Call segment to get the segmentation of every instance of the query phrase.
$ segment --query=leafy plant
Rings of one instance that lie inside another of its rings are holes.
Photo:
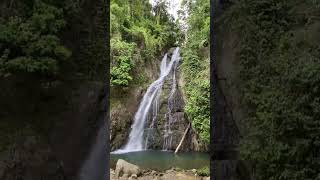
[[[133,74],[138,72],[139,68],[134,65],[138,62],[142,63],[156,59],[158,54],[163,51],[163,49],[174,46],[179,35],[177,26],[164,8],[166,7],[166,3],[162,3],[154,7],[152,7],[150,3],[146,1],[129,1],[111,0],[111,38],[112,36],[111,45],[112,56],[111,71],[111,83],[120,87],[125,87],[130,85],[130,83],[140,83],[144,82],[133,78],[140,79],[141,75],[139,74]]]
[[[113,66],[110,73],[111,75],[111,83],[114,85],[124,86],[128,86],[129,83],[132,79],[130,72],[132,69],[134,65],[132,58],[135,46],[135,44],[133,43],[127,43],[118,39],[112,39],[111,42],[112,49],[111,50],[112,60]]]
[[[210,5],[208,1],[199,0],[187,3],[185,8],[189,11],[190,16],[186,18],[189,27],[186,33],[187,39],[182,49],[182,55],[183,59],[182,70],[186,82],[185,88],[187,99],[185,110],[194,128],[200,136],[200,139],[206,143],[209,143],[210,139],[210,113],[209,100],[210,94],[209,71],[209,53],[203,53],[208,48],[207,44],[209,37],[209,28],[210,12],[209,14]]]
[[[198,175],[203,176],[210,176],[210,169],[207,165],[206,167],[201,168],[197,170]]]
[[[319,81],[320,45],[315,32],[319,23],[311,18],[312,14],[317,16],[317,11],[311,11],[314,7],[310,4],[297,1],[265,1],[243,0],[233,6],[232,23],[240,40],[239,60],[240,64],[240,77],[239,82],[242,93],[243,108],[246,110],[247,116],[245,120],[248,128],[241,146],[241,154],[243,159],[253,160],[255,164],[256,179],[279,179],[283,180],[316,179],[320,177],[319,170],[320,166],[317,153],[320,149],[319,142],[319,108]],[[302,6],[301,10],[295,7]]]
[[[41,1],[35,1],[31,15],[28,17],[11,17],[6,21],[0,25],[0,74],[11,73],[17,73],[22,72],[31,73],[54,74],[58,72],[59,66],[59,62],[66,60],[71,56],[71,52],[61,44],[58,34],[65,25],[65,21],[63,18],[63,11],[56,7]]]

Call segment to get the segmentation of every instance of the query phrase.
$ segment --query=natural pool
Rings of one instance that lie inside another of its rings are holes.
[[[115,168],[118,159],[123,159],[128,162],[137,165],[143,169],[150,169],[160,171],[166,170],[172,168],[172,167],[184,169],[196,169],[211,165],[210,164],[210,159],[209,154],[200,152],[183,152],[176,154],[171,151],[164,151],[146,150],[148,151],[143,151],[131,152],[119,154],[110,154],[110,164],[111,168]]]

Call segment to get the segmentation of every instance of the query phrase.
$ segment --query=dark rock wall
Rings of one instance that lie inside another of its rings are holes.
[[[106,1],[102,0],[91,1],[86,0],[79,2],[80,10],[76,16],[67,17],[67,27],[61,36],[65,45],[72,50],[73,55],[70,60],[61,66],[61,75],[49,79],[33,75],[16,75],[0,79],[1,90],[0,97],[0,124],[1,132],[0,169],[0,180],[37,180],[44,179],[48,180],[77,179],[80,168],[90,152],[99,128],[107,116],[105,78],[108,63],[107,34]],[[19,7],[19,1],[11,1],[13,7]],[[0,7],[4,6],[8,8],[9,3],[1,3]]]
[[[242,135],[245,133],[246,129],[243,124],[245,124],[243,120],[245,116],[245,111],[241,103],[241,89],[239,89],[239,62],[238,53],[239,47],[237,33],[232,30],[231,26],[226,19],[226,15],[229,7],[234,1],[222,1],[213,6],[216,8],[214,21],[214,32],[215,36],[214,53],[214,57],[216,81],[214,81],[216,88],[216,102],[214,103],[215,111],[216,123],[212,133],[216,136],[211,145],[212,149],[211,161],[212,175],[213,178],[218,180],[222,179],[229,180],[250,180],[250,165],[247,161],[239,159],[239,153],[238,149],[241,142]],[[214,73],[213,69],[210,70]]]

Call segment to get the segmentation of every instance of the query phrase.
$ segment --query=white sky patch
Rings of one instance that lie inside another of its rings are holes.
[[[164,0],[162,1],[168,2],[169,6],[168,9],[168,13],[172,15],[176,21],[178,18],[178,13],[177,13],[180,8],[182,0]],[[153,6],[160,0],[149,0],[149,1]]]

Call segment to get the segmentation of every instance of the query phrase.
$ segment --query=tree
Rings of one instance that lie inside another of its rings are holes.
[[[71,56],[71,52],[67,48],[63,46],[58,35],[60,31],[65,25],[66,23],[63,17],[63,10],[42,1],[36,1],[32,6],[32,10],[29,16],[25,17],[10,17],[7,19],[0,19],[1,23],[0,28],[0,74],[15,73],[25,72],[28,73],[55,74],[59,71],[59,63],[67,59]]]

